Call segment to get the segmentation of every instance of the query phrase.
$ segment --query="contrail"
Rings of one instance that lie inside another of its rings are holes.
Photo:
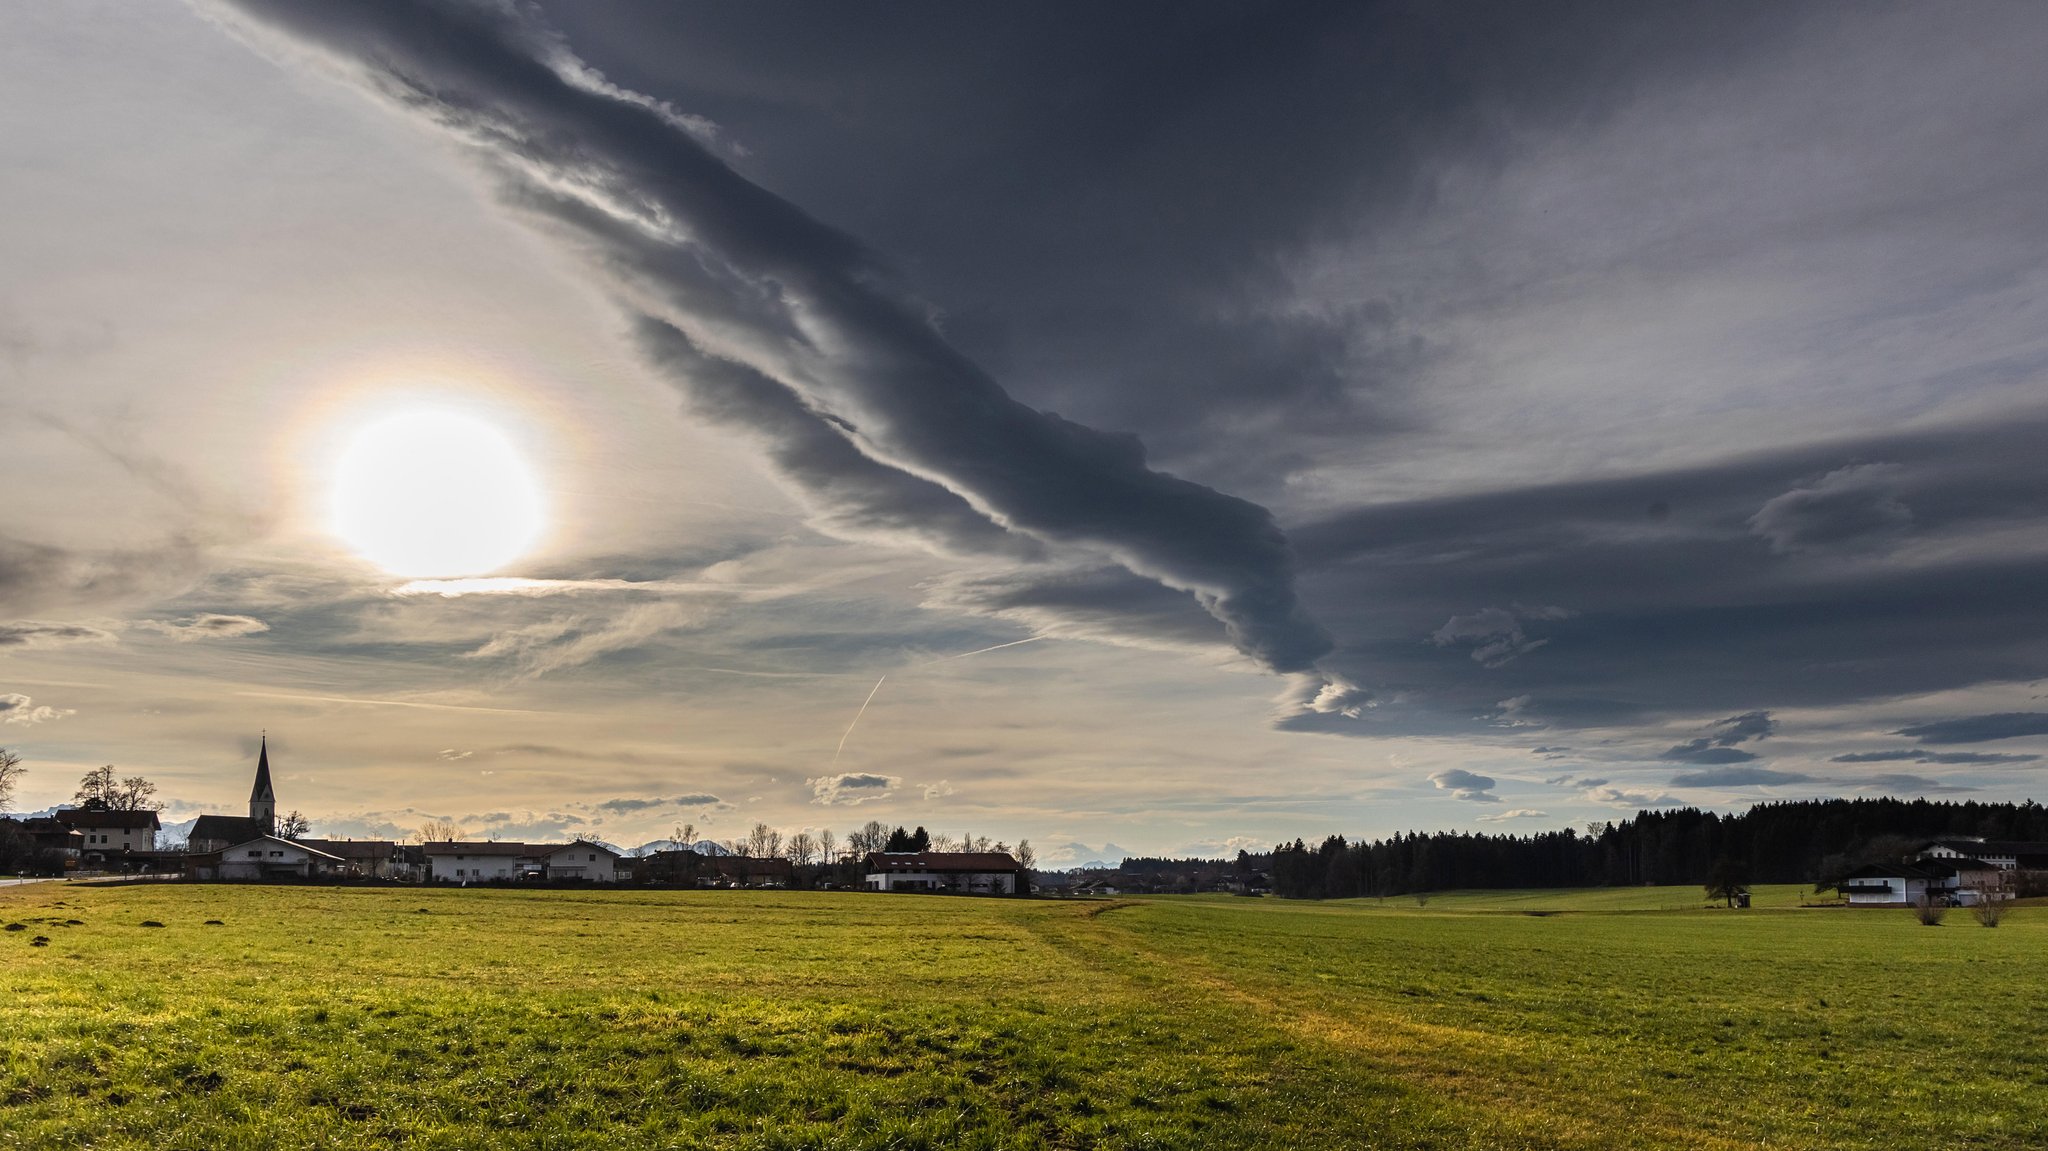
[[[971,651],[937,658],[915,666],[926,666],[1038,641],[1049,637],[1042,635],[1035,635],[1021,640],[1007,642]],[[843,734],[835,750],[832,765],[836,766],[847,741],[858,722],[886,679],[886,673],[877,682]]]
[[[954,660],[1006,648],[1039,641],[1050,637],[1042,635],[1036,635],[1016,641],[1011,641],[976,650],[943,657],[929,662],[933,663]]]
[[[832,764],[836,766],[847,740],[860,719],[886,679],[885,673],[877,682],[863,703],[841,738],[835,751]]]

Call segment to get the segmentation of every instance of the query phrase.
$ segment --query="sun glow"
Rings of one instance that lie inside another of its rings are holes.
[[[442,410],[415,410],[385,417],[356,431],[341,454],[333,477],[331,521],[334,532],[368,560],[395,575],[418,578],[480,576],[497,571],[526,553],[538,540],[546,518],[536,478],[510,438],[497,425],[467,414]]]

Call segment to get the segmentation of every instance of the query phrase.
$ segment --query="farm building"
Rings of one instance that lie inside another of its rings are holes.
[[[335,874],[346,863],[341,858],[301,843],[266,835],[228,847],[222,851],[186,855],[186,871],[191,877],[206,880],[261,880],[306,879]]]
[[[577,880],[609,883],[617,881],[620,856],[610,848],[583,839],[567,844],[528,844],[520,842],[475,841],[446,841],[426,844],[423,849],[433,882],[474,883],[522,879]]]
[[[516,879],[526,869],[527,844],[516,842],[445,841],[426,844],[423,849],[430,868],[429,878],[434,882],[475,883]]]
[[[866,856],[866,888],[877,891],[912,892],[946,892],[988,895],[1012,895],[1029,890],[1023,867],[1007,852],[922,852],[875,852]]]
[[[295,842],[333,855],[344,862],[335,874],[351,878],[417,880],[425,874],[425,858],[420,848],[385,840],[338,840],[303,838]]]
[[[149,852],[154,850],[160,825],[157,813],[152,810],[118,810],[90,805],[58,810],[51,815],[56,821],[83,834],[80,859],[89,863],[102,863],[131,852]]]
[[[531,850],[545,877],[552,880],[582,880],[608,883],[617,881],[618,854],[601,845],[580,839],[565,845],[534,845]]]
[[[2011,898],[2011,890],[1999,869],[1976,859],[1955,858],[1869,865],[1852,872],[1840,882],[1839,889],[1852,905],[1907,906],[1927,901],[1968,905],[1988,900]]]
[[[767,884],[785,884],[793,878],[793,865],[786,859],[757,858],[730,854],[713,854],[684,849],[658,850],[635,861],[639,868],[639,878],[653,882],[692,884],[702,887],[717,886],[757,886]]]
[[[31,817],[23,819],[0,817],[0,842],[13,841],[22,855],[30,859],[70,867],[82,856],[86,837],[80,832],[51,817]]]
[[[1915,854],[1916,859],[1949,862],[1966,859],[1977,860],[2001,872],[2025,870],[2048,870],[2048,843],[2028,841],[1995,841],[1964,839],[1944,839],[1927,842]]]

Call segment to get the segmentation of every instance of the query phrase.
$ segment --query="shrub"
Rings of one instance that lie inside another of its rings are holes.
[[[2000,901],[1985,900],[1973,906],[1973,914],[1978,923],[1985,927],[1997,927],[2003,917],[2004,909]]]
[[[1945,904],[1924,896],[1914,907],[1915,916],[1922,925],[1937,926],[1941,924],[1947,910]]]

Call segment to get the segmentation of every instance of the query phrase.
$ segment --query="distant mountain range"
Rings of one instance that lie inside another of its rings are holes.
[[[655,852],[674,849],[677,845],[673,840],[659,839],[644,843],[630,851],[622,851],[622,855],[645,856]],[[701,856],[725,856],[735,854],[714,842],[707,840],[700,840],[692,843],[689,848]]]

